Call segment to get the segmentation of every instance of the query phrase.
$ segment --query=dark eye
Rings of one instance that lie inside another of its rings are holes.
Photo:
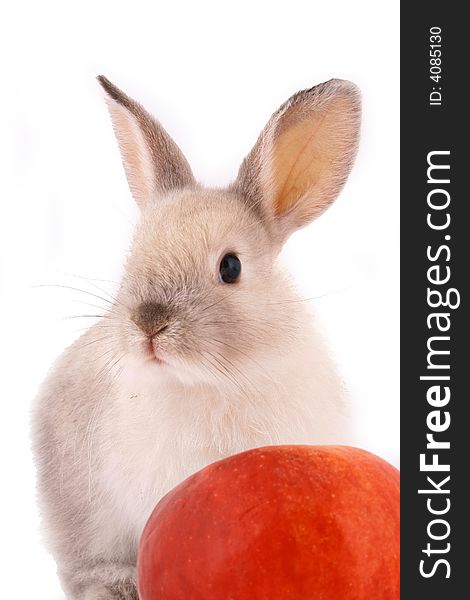
[[[220,264],[219,270],[220,276],[221,281],[225,283],[232,283],[236,281],[240,276],[241,272],[241,263],[239,259],[236,255],[232,254],[226,254],[223,258]]]

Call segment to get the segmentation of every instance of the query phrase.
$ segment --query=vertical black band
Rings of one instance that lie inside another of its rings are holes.
[[[469,111],[469,27],[462,3],[429,1],[420,5],[403,2],[401,6],[401,325],[401,355],[402,531],[401,535],[402,581],[402,599],[409,600],[455,599],[467,596],[470,577],[469,519],[470,496],[470,421],[467,417],[470,396],[470,333],[468,323],[468,281],[470,277],[470,195]]]

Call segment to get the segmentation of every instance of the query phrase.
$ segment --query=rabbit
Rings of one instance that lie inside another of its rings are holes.
[[[343,385],[306,305],[297,295],[277,257],[288,236],[320,215],[337,197],[349,173],[357,149],[360,125],[360,93],[353,83],[335,79],[294,94],[274,113],[240,168],[236,180],[224,189],[208,189],[196,182],[187,160],[166,131],[146,110],[104,77],[100,77],[130,189],[141,212],[120,287],[104,321],[97,322],[59,357],[39,391],[32,413],[32,436],[37,472],[38,498],[48,547],[57,562],[62,587],[69,600],[137,600],[135,569],[139,536],[158,499],[189,475],[218,459],[255,447],[273,444],[311,444],[342,443],[346,430]]]

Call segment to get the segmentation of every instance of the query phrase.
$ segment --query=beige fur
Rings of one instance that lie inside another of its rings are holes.
[[[129,600],[138,597],[133,583],[137,544],[143,526],[157,500],[190,473],[222,457],[260,445],[284,443],[337,443],[345,441],[340,383],[310,316],[277,263],[277,254],[287,236],[319,214],[338,194],[354,158],[359,126],[359,97],[354,85],[336,80],[295,95],[272,117],[250,155],[245,160],[236,181],[226,190],[207,190],[196,184],[181,151],[156,121],[103,77],[99,79],[104,87],[130,187],[142,211],[121,287],[105,321],[95,325],[61,355],[42,387],[34,409],[33,428],[40,504],[50,548],[56,559],[62,584],[70,600]],[[221,284],[218,273],[221,258],[228,252],[236,253],[243,265],[240,280],[232,284]]]

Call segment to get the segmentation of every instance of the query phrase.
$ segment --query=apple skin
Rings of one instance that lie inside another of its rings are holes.
[[[141,536],[138,560],[138,589],[142,600],[399,600],[399,472],[393,466],[374,455],[360,449],[343,446],[300,446],[292,445],[257,448],[216,462],[189,477],[165,496],[157,505]]]

